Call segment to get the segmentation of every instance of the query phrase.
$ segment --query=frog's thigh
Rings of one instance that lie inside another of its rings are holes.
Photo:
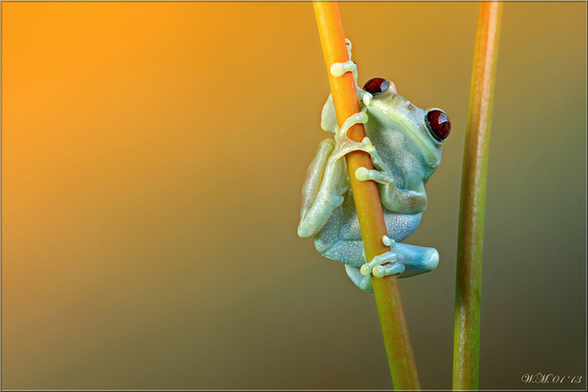
[[[340,177],[345,168],[343,161],[330,162],[329,158],[334,148],[335,142],[331,139],[325,139],[320,144],[316,154],[307,171],[302,191],[302,199],[301,216],[298,228],[298,235],[303,238],[308,238],[312,237],[322,228],[334,209],[338,207],[342,202],[343,198],[339,193]]]
[[[418,226],[422,217],[422,213],[412,215],[395,213],[384,209],[384,217],[386,225],[387,234],[389,238],[393,239],[397,242],[401,242],[412,234]]]
[[[324,175],[328,159],[334,149],[335,143],[333,139],[325,139],[320,144],[314,157],[307,170],[302,191],[302,203],[301,216],[303,217],[311,207],[315,200],[321,185]]]
[[[418,246],[400,243],[396,243],[394,246],[393,251],[399,255],[403,265],[405,266],[405,271],[398,277],[403,278],[413,276],[434,270],[438,266],[439,260],[439,252],[434,248]]]
[[[357,238],[355,231],[342,219],[343,213],[340,206],[332,215],[328,222],[318,234],[314,238],[316,248],[324,257],[356,267],[360,267],[365,262],[363,254],[364,248],[362,240]]]

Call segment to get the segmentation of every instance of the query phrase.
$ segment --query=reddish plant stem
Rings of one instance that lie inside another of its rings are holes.
[[[371,277],[392,380],[395,389],[420,389],[417,371],[407,325],[401,301],[396,274],[381,278]],[[329,81],[339,125],[352,115],[360,111],[353,75],[349,71],[340,77],[333,76],[330,71],[331,65],[336,62],[345,62],[349,59],[337,2],[314,2],[314,8]],[[346,155],[346,160],[367,260],[391,250],[382,243],[382,237],[387,233],[377,186],[374,181],[360,181],[355,178],[355,171],[360,167],[373,168],[370,155],[362,151],[355,151]],[[347,133],[352,140],[361,141],[365,136],[364,124],[356,124]]]

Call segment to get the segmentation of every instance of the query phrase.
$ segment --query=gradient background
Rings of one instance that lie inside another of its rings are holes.
[[[321,109],[329,91],[311,3],[2,3],[2,388],[38,388],[391,388],[374,301],[349,281],[342,266],[317,254],[311,241],[296,237],[302,179],[319,141],[328,136],[319,127]],[[540,372],[583,377],[583,384],[548,384],[549,388],[585,387],[586,247],[586,3],[506,3],[504,9],[490,152],[484,255],[480,388],[536,388],[521,381],[521,375]],[[454,131],[445,144],[442,166],[428,183],[429,207],[418,230],[406,242],[438,248],[442,261],[434,274],[401,281],[400,285],[423,388],[451,388],[455,266],[461,168],[478,5],[474,3],[340,3],[345,32],[352,41],[361,85],[374,75],[393,79],[400,93],[420,107],[442,107],[451,117]]]

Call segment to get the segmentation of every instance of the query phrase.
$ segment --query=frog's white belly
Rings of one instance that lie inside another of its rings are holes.
[[[422,217],[422,213],[415,214],[413,215],[396,213],[384,210],[384,216],[388,233],[388,237],[397,242],[401,242],[412,234],[418,226]]]
[[[357,216],[356,209],[352,210],[352,213],[347,213],[340,207],[334,212],[325,226],[321,231],[328,231],[332,234],[328,236],[335,240],[341,240],[350,241],[361,240],[361,233]],[[401,242],[412,234],[418,226],[422,217],[422,213],[412,215],[395,213],[384,209],[384,215],[388,236],[390,238],[397,242]],[[323,232],[323,242],[325,237]]]
[[[364,262],[361,253],[363,250],[361,234],[358,220],[351,193],[349,192],[346,196],[344,202],[333,212],[325,225],[314,238],[315,246],[319,252],[329,258],[355,266],[360,266]],[[388,236],[396,242],[400,242],[408,237],[418,226],[422,217],[422,213],[412,215],[395,213],[384,209],[384,215]]]
[[[361,234],[358,220],[352,193],[348,192],[345,196],[344,202],[333,214],[330,220],[325,226],[329,226],[330,222],[334,226],[340,230],[339,239],[348,240],[361,240]],[[420,223],[422,217],[422,213],[414,214],[401,214],[390,211],[383,208],[384,215],[388,236],[390,238],[397,242],[401,242],[413,233]],[[338,221],[338,224],[331,221],[333,220]]]

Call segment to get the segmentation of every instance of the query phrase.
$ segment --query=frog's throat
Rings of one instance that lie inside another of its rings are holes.
[[[412,125],[412,123],[377,105],[371,105],[366,107],[368,115],[379,117],[377,112],[380,112],[383,116],[392,118],[404,128],[410,130],[407,132],[403,132],[403,134],[410,138],[420,145],[428,165],[432,168],[436,170],[440,164],[441,160],[440,156],[435,149],[431,148],[432,141],[425,139],[426,137],[418,128]],[[369,122],[365,125],[369,127]]]

